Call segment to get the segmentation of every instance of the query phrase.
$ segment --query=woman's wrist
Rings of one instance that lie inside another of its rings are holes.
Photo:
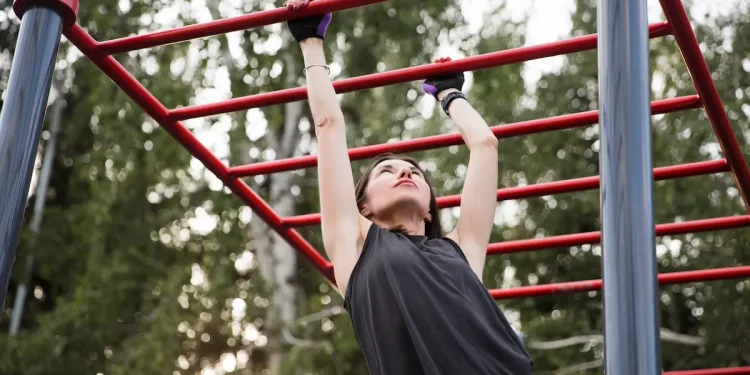
[[[318,38],[310,37],[312,38],[307,38],[299,42],[300,46],[301,47],[303,51],[307,49],[311,49],[320,48],[322,49],[323,45],[323,40]]]
[[[441,92],[438,93],[436,97],[438,101],[442,101],[447,95],[453,92],[458,92],[459,90],[452,88],[441,91]]]
[[[465,101],[466,99],[463,93],[459,90],[444,90],[447,92],[439,101],[440,104],[446,115],[452,117],[451,112],[451,107],[454,102],[458,99],[462,99]]]
[[[325,53],[324,53],[322,40],[315,38],[308,38],[301,41],[300,45],[302,52],[305,66],[316,65],[326,65]]]

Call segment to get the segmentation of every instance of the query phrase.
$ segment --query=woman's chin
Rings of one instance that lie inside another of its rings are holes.
[[[426,201],[423,196],[421,196],[417,190],[412,191],[404,191],[398,192],[392,195],[387,204],[388,210],[417,210],[423,207],[429,207],[429,197]]]

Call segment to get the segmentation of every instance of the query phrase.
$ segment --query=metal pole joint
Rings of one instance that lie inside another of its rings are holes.
[[[63,21],[63,31],[70,27],[76,22],[79,5],[79,0],[14,0],[13,9],[17,16],[21,19],[26,11],[31,7],[36,6],[53,9],[60,13]]]

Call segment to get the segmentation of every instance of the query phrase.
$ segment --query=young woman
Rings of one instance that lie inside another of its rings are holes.
[[[442,235],[434,192],[424,173],[413,159],[388,154],[377,158],[355,186],[346,143],[344,118],[331,82],[322,43],[332,15],[328,14],[288,22],[289,29],[302,48],[308,96],[319,146],[318,164],[322,231],[325,250],[334,265],[336,279],[371,375],[413,375],[424,374],[475,375],[530,374],[532,364],[527,352],[481,280],[496,204],[497,174],[497,140],[484,121],[462,95],[463,74],[428,79],[423,85],[424,90],[438,100],[447,114],[455,121],[470,152],[467,175],[462,193],[461,214],[455,229],[446,235]],[[303,8],[310,0],[288,0],[287,6],[294,10]]]

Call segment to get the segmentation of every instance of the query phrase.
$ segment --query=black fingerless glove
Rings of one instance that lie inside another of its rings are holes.
[[[312,37],[324,39],[327,28],[332,19],[332,13],[327,13],[322,15],[314,16],[288,21],[287,25],[296,41],[299,42]]]
[[[455,89],[461,91],[465,80],[463,72],[457,74],[428,78],[422,85],[424,92],[432,95],[436,98],[439,93],[447,89]]]

